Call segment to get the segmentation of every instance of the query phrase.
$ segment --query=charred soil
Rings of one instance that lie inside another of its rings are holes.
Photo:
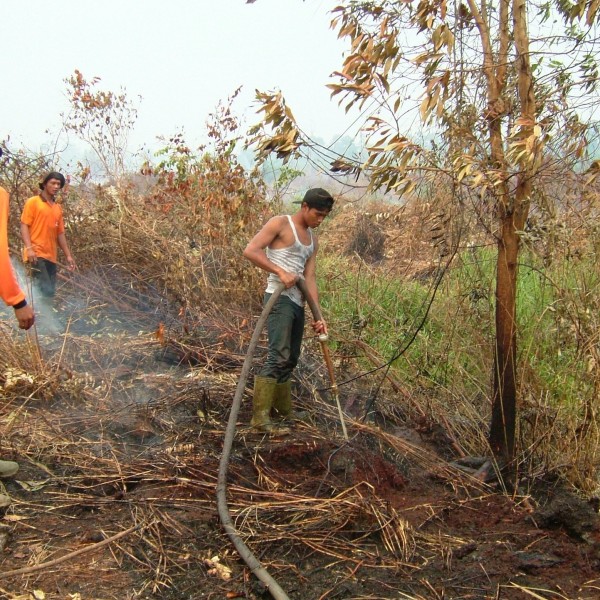
[[[173,339],[154,322],[136,322],[88,301],[69,314],[69,303],[59,298],[52,312],[59,321],[52,331],[40,316],[38,330],[43,365],[38,364],[31,339],[19,342],[32,369],[11,373],[7,359],[2,378],[2,458],[19,461],[20,471],[14,478],[2,480],[13,504],[0,510],[0,597],[12,600],[30,598],[95,600],[124,599],[266,598],[271,597],[234,550],[219,521],[215,497],[216,479],[226,425],[251,324],[241,328],[206,316],[203,328],[183,341]],[[348,418],[349,440],[343,439],[332,399],[315,390],[324,371],[307,369],[312,386],[297,380],[293,399],[308,415],[285,437],[267,437],[249,431],[250,394],[244,398],[228,472],[228,505],[240,535],[291,599],[519,599],[532,598],[591,599],[600,597],[600,540],[595,507],[550,483],[538,497],[529,490],[508,494],[493,477],[486,484],[448,461],[452,449],[434,442],[410,424],[387,418],[385,424]],[[63,298],[76,296],[76,289],[63,289]]]

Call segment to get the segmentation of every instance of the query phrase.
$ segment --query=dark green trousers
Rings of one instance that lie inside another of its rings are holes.
[[[260,376],[276,379],[279,384],[288,381],[299,360],[304,330],[305,318],[304,307],[299,306],[285,296],[280,296],[269,315],[267,322],[268,338],[269,342],[267,359],[260,372]],[[269,299],[272,294],[264,294],[264,305]]]

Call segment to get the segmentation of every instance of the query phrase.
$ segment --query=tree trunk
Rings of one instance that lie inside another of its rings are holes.
[[[515,444],[517,401],[517,341],[516,318],[518,259],[520,241],[518,232],[524,228],[529,209],[532,189],[532,181],[536,171],[537,155],[542,149],[531,144],[531,154],[521,154],[516,180],[517,184],[511,199],[506,188],[499,205],[501,231],[498,243],[496,292],[496,336],[492,416],[489,441],[495,456],[506,465],[512,463],[515,453]],[[527,29],[526,0],[513,0],[512,6],[513,28],[515,45],[521,124],[518,141],[533,140],[536,106],[533,90],[533,75],[529,58],[529,41]],[[492,135],[492,141],[500,135],[496,131],[496,136]]]
[[[511,213],[501,214],[501,235],[498,241],[497,272],[496,279],[496,334],[492,416],[490,430],[490,444],[495,456],[506,464],[512,462],[514,456],[516,413],[516,300],[517,262],[519,246],[519,240]]]

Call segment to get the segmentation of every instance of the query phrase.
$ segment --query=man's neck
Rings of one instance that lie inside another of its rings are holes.
[[[305,230],[309,229],[308,228],[305,221],[303,213],[299,211],[292,215],[292,218],[295,225]]]
[[[49,194],[44,190],[43,189],[40,195],[42,198],[42,199],[51,204],[53,204],[55,201],[55,197]]]

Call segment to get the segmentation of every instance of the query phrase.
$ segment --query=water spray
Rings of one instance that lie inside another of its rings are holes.
[[[338,390],[335,378],[333,364],[327,343],[329,338],[327,334],[322,333],[318,337],[321,347],[331,383],[331,391],[336,403],[345,440],[349,439],[339,398]]]

